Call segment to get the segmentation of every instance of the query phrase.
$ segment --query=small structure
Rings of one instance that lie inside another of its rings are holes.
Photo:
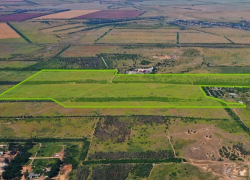
[[[31,172],[28,177],[30,178],[28,179],[38,178],[42,175],[38,174],[36,174],[32,172]]]
[[[3,156],[4,154],[4,152],[2,151],[0,151],[0,156]]]
[[[243,104],[245,103],[242,101],[238,101],[238,103]]]
[[[237,98],[238,96],[238,94],[234,93],[229,93],[229,96],[232,96],[232,98]]]
[[[133,71],[128,71],[125,73],[130,74],[151,74],[152,73],[154,68],[152,66],[151,68],[145,69],[136,69]]]

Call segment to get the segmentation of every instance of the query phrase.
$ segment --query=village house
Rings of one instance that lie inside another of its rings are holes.
[[[136,69],[133,71],[126,71],[126,74],[151,74],[152,73],[154,68],[152,66],[151,68],[145,69]]]

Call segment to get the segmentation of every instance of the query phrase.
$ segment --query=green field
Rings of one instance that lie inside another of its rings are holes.
[[[0,95],[0,100],[52,100],[65,107],[76,108],[99,108],[97,107],[112,108],[165,108],[169,107],[182,108],[223,108],[227,107],[244,108],[245,106],[238,103],[227,103],[221,100],[212,97],[206,96],[201,88],[202,86],[247,87],[250,85],[249,75],[221,75],[217,74],[211,75],[201,74],[203,75],[191,74],[169,74],[131,75],[117,74],[117,70],[42,70],[1,94]]]

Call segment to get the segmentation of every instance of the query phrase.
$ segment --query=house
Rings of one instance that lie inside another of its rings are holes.
[[[154,68],[152,66],[151,68],[145,69],[136,69],[133,71],[128,71],[125,73],[130,74],[148,74],[152,73]]]
[[[0,148],[3,149],[8,149],[8,145],[0,145]]]
[[[233,96],[231,97],[234,98],[238,97],[238,94],[234,93],[229,93],[229,96]]]
[[[36,174],[32,172],[31,172],[28,177],[30,178],[28,179],[38,178],[42,175],[38,174]]]
[[[2,151],[0,151],[0,156],[3,156],[4,154],[4,152]]]

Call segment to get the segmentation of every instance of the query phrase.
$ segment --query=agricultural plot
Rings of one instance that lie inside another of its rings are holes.
[[[13,29],[6,24],[4,23],[0,23],[0,39],[15,38],[20,38],[20,35],[16,33]]]
[[[0,22],[4,22],[17,21],[23,21],[37,17],[42,16],[47,14],[45,13],[19,13],[15,14],[8,15],[2,16],[0,16]]]
[[[124,44],[133,43],[162,43],[175,44],[176,42],[176,32],[173,30],[168,31],[168,29],[114,29],[105,36],[100,40],[99,39],[98,43],[109,43],[107,44],[118,43]]]
[[[93,118],[86,118],[80,117],[82,118],[52,118],[54,119],[48,118],[50,119],[43,118],[39,119],[39,122],[36,118],[28,122],[28,125],[26,120],[25,119],[21,119],[18,121],[10,121],[12,122],[7,124],[7,123],[1,119],[0,123],[1,125],[5,125],[5,128],[8,128],[10,132],[14,131],[14,134],[12,133],[13,136],[11,136],[11,133],[9,137],[12,137],[18,136],[24,138],[29,138],[32,134],[32,136],[43,137],[54,137],[58,138],[73,137],[81,137],[85,136],[85,137],[89,135],[93,129],[95,121],[95,119]],[[7,86],[5,87],[0,86],[0,90],[2,93],[2,90],[7,89]],[[4,131],[0,131],[0,136],[2,136]],[[78,126],[80,122],[81,126]]]
[[[119,47],[111,46],[102,46],[95,45],[91,46],[72,46],[62,53],[61,56],[66,57],[92,57],[98,55],[96,54],[105,53],[113,53],[123,50]]]
[[[250,35],[247,37],[229,37],[230,41],[231,40],[235,43],[246,44],[250,44]]]
[[[129,10],[101,10],[103,11],[99,11],[95,12],[80,16],[73,18],[74,19],[114,19],[129,18],[133,18],[141,15],[145,11]]]
[[[249,75],[190,75],[117,75],[117,71],[113,70],[44,70],[35,74],[21,83],[1,94],[0,98],[3,100],[52,100],[65,107],[78,108],[98,108],[96,107],[111,108],[165,108],[169,107],[182,108],[220,108],[231,107],[242,108],[246,106],[238,103],[227,103],[221,100],[211,97],[205,95],[200,86],[250,86]],[[182,92],[185,88],[185,93]]]
[[[210,34],[201,32],[196,32],[198,33],[180,33],[180,43],[232,43],[224,37],[222,36]]]
[[[53,14],[42,16],[38,18],[35,19],[69,19],[74,18],[80,16],[86,15],[90,13],[93,13],[98,11],[100,10],[69,10],[71,11],[66,11]]]
[[[27,38],[32,42],[35,43],[57,43],[59,42],[59,38],[53,34],[49,33],[44,33],[40,30],[38,29],[45,27],[47,27],[47,25],[37,22],[13,22],[12,25],[13,26],[19,31]],[[33,26],[32,27],[32,28],[29,27]]]
[[[96,40],[102,36],[104,34],[110,30],[110,27],[102,27],[104,28],[95,29],[88,31],[84,31],[78,34],[81,35],[82,38],[79,41],[79,43],[87,44],[91,44],[96,42]],[[78,31],[76,28],[74,31]]]

